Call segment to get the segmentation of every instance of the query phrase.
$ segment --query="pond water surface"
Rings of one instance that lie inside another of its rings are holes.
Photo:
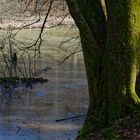
[[[0,140],[74,140],[76,136],[79,129],[84,121],[85,117],[81,117],[58,122],[55,120],[81,115],[85,115],[87,111],[88,105],[88,97],[87,84],[85,71],[84,64],[76,57],[71,58],[71,61],[65,63],[59,66],[54,64],[50,64],[51,69],[48,69],[48,71],[42,72],[42,77],[46,77],[49,81],[43,84],[41,83],[35,84],[31,87],[18,86],[18,87],[14,89],[14,93],[11,98],[7,98],[0,104]]]
[[[39,84],[33,85],[32,89],[29,88],[19,87],[16,89],[12,98],[6,100],[1,104],[0,111],[0,140],[61,140],[65,139],[74,140],[77,133],[84,119],[84,117],[62,121],[63,122],[56,122],[56,120],[74,116],[86,114],[88,104],[87,89],[87,85],[84,68],[79,65],[77,69],[69,70],[68,67],[63,66],[63,68],[57,68],[57,70],[53,69],[48,72],[48,77],[49,81],[44,84]]]

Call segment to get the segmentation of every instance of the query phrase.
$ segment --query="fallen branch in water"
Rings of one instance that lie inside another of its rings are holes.
[[[86,114],[83,115],[81,115],[70,117],[65,118],[56,120],[56,122],[65,121],[66,120],[78,118],[87,116],[86,115]]]
[[[37,78],[30,78],[26,77],[28,78],[13,77],[2,77],[4,78],[0,78],[0,84],[5,83],[12,84],[16,84],[14,83],[19,82],[27,84],[32,83],[30,84],[35,83],[44,83],[48,81],[48,80],[41,77]]]
[[[15,132],[18,133],[20,131],[21,127],[19,126],[15,126],[19,129]]]

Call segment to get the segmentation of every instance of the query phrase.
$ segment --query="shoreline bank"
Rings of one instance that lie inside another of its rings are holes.
[[[44,20],[45,17],[41,17],[41,19],[38,19],[34,17],[33,18],[20,20],[4,20],[0,21],[0,29],[23,29],[21,28],[25,29],[40,28],[42,27]],[[71,18],[64,18],[66,19],[60,18],[48,18],[47,22],[46,22],[44,27],[46,28],[49,27],[49,28],[60,25],[72,26],[76,24],[75,23],[73,19]]]

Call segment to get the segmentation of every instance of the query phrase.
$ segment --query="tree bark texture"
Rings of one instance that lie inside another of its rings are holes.
[[[135,90],[137,71],[138,60],[137,53],[139,49],[140,39],[140,2],[137,0],[105,0],[106,5],[107,15],[105,16],[101,2],[102,1],[96,0],[66,0],[69,7],[70,12],[76,24],[79,29],[81,40],[84,58],[86,69],[88,84],[89,92],[89,107],[86,120],[77,138],[77,139],[82,140],[90,139],[87,137],[92,131],[103,128],[110,124],[110,122],[129,113],[133,112],[134,108],[140,109],[140,100]]]

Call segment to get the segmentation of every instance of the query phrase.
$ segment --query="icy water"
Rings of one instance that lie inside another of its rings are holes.
[[[85,118],[83,117],[75,119],[66,120],[61,122],[56,122],[56,120],[79,115],[86,114],[88,104],[87,85],[84,68],[79,64],[76,69],[70,70],[69,66],[65,66],[48,71],[48,77],[49,81],[45,84],[41,84],[33,85],[32,89],[28,88],[18,87],[15,92],[12,98],[5,100],[5,102],[1,104],[0,109],[0,140],[74,140],[81,125]]]
[[[36,84],[31,87],[26,87],[20,86],[14,89],[14,93],[12,97],[6,99],[1,103],[0,108],[0,140],[74,140],[76,136],[79,129],[84,121],[85,117],[83,117],[56,122],[56,120],[74,116],[86,114],[88,106],[88,97],[87,84],[85,70],[83,62],[81,62],[82,58],[78,58],[78,53],[75,57],[71,58],[71,60],[59,66],[51,62],[50,61],[48,66],[52,68],[47,70],[49,71],[42,72],[42,76],[47,78],[49,81],[43,84],[41,83]]]

